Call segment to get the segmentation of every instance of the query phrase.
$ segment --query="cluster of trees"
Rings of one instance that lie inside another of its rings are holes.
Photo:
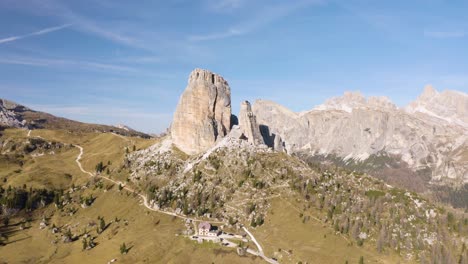
[[[22,188],[8,186],[6,189],[0,186],[0,207],[7,209],[26,210],[31,211],[39,207],[48,205],[63,195],[63,190],[52,190],[27,188],[25,184]],[[1,209],[0,212],[1,215]]]
[[[464,185],[460,187],[457,189],[453,189],[452,187],[448,186],[432,186],[432,190],[436,199],[443,202],[452,204],[455,208],[464,208],[467,213],[468,211],[468,184],[464,184]]]
[[[220,158],[218,156],[214,155],[210,155],[208,158],[208,160],[211,166],[217,171],[219,170],[222,164],[222,162]]]
[[[193,193],[189,198],[189,191],[188,187],[177,188],[177,192],[173,190],[168,186],[161,188],[155,185],[151,185],[147,188],[146,195],[148,200],[150,201],[154,200],[160,208],[169,207],[175,210],[175,209],[180,208],[185,215],[203,215],[207,213],[216,213],[218,209],[223,206],[224,202],[221,198],[222,194],[218,193],[215,189],[202,188],[193,192]],[[202,175],[198,170],[194,175],[194,180]]]
[[[425,260],[435,263],[454,263],[459,260],[464,260],[465,250],[460,251],[461,245],[453,237],[468,236],[468,220],[451,212],[445,213],[443,209],[429,206],[427,201],[412,193],[397,189],[387,190],[382,182],[370,177],[359,174],[345,173],[341,170],[336,172],[323,172],[314,178],[298,176],[292,177],[290,181],[291,187],[302,194],[306,202],[305,210],[311,207],[315,208],[323,213],[322,220],[334,227],[335,231],[353,238],[357,246],[369,242],[371,237],[375,238],[375,246],[378,251],[393,250],[403,253],[426,252],[419,256],[421,263]],[[435,211],[437,216],[427,216],[431,209]],[[427,242],[431,234],[436,234],[431,243]],[[416,199],[422,204],[416,205]]]
[[[105,166],[101,160],[95,167],[96,174],[97,173],[102,173],[104,171],[105,167]]]
[[[260,215],[255,218],[254,216],[251,220],[251,224],[249,224],[253,227],[255,227],[263,225],[264,221],[264,217],[261,215]]]

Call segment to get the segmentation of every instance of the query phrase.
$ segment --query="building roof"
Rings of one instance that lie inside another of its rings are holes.
[[[199,229],[203,229],[210,230],[211,228],[211,224],[207,222],[201,222],[198,227]]]

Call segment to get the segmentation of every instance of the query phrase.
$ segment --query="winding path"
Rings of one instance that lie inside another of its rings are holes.
[[[93,174],[83,169],[82,165],[80,161],[82,156],[84,152],[83,148],[81,146],[75,145],[76,147],[80,149],[80,152],[75,161],[82,172],[87,174],[91,176],[93,176]]]
[[[242,227],[243,229],[249,236],[255,244],[256,245],[258,249],[260,254],[263,254],[263,250],[261,246],[252,234],[249,232],[247,228],[243,227]]]
[[[203,220],[192,218],[187,217],[171,212],[164,211],[154,208],[149,205],[148,200],[146,196],[138,193],[133,189],[126,186],[122,182],[114,180],[104,176],[100,175],[96,175],[84,169],[80,161],[84,153],[84,148],[78,145],[74,144],[72,145],[76,147],[80,150],[80,152],[75,160],[81,172],[85,173],[91,177],[97,176],[102,178],[115,184],[122,185],[124,189],[130,192],[135,193],[142,198],[144,206],[149,210],[168,215],[180,218],[186,220],[191,220],[193,223],[198,222],[206,222],[214,224],[227,224],[226,222],[216,221]],[[250,231],[246,227],[242,227],[243,229],[249,236],[256,246],[259,251],[255,251],[251,249],[248,249],[247,252],[253,255],[258,256],[262,258],[267,262],[273,264],[278,264],[278,262],[272,259],[265,256],[263,250],[261,246]],[[31,131],[29,129],[27,136],[30,137]]]
[[[96,175],[88,171],[84,170],[84,169],[80,161],[84,152],[83,147],[82,147],[78,145],[73,145],[78,148],[79,148],[80,152],[76,159],[76,164],[77,162],[78,166],[83,173],[87,174],[92,177],[97,176],[111,182],[115,184],[122,185],[124,189],[130,192],[135,193],[140,197],[141,197],[143,201],[143,205],[149,210],[157,212],[176,217],[186,220],[190,220],[194,222],[202,222],[200,221],[208,222],[214,224],[226,224],[225,222],[215,221],[208,221],[191,218],[176,214],[176,213],[164,211],[151,207],[146,196],[142,194],[137,193],[135,190],[129,187],[125,186],[125,184],[119,181],[116,181],[105,176],[101,175]]]

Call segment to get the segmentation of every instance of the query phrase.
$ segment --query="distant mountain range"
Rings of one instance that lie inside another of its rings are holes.
[[[296,113],[274,102],[262,100],[258,100],[252,105],[253,126],[259,128],[265,144],[275,149],[302,156],[320,163],[333,163],[337,165],[370,172],[392,183],[402,184],[404,187],[421,191],[429,184],[453,185],[458,186],[468,183],[468,95],[462,92],[454,91],[439,92],[428,85],[416,100],[405,107],[399,108],[386,97],[374,97],[366,98],[358,92],[346,92],[343,96],[330,99],[309,111]],[[114,132],[122,135],[146,137],[150,136],[132,129],[124,125],[109,126],[83,123],[40,112],[4,99],[0,99],[0,126],[7,127],[59,129],[87,132]],[[188,126],[187,120],[182,122],[181,138],[191,144],[194,138],[186,134],[207,136],[205,125],[193,119],[194,125],[199,125],[201,130],[197,132]],[[225,133],[229,132],[229,124],[225,128],[217,123],[216,130],[225,129],[225,132],[209,133],[210,142]],[[191,84],[196,85],[201,71],[210,83],[212,74],[199,70],[197,77],[192,75]],[[230,101],[223,97],[227,108],[223,123],[230,114]],[[231,91],[227,88],[228,98]],[[220,83],[225,82],[220,76]],[[216,98],[210,101],[217,102]]]
[[[38,128],[49,129],[58,129],[79,132],[112,132],[127,136],[137,136],[147,138],[151,136],[122,125],[113,126],[105,125],[84,123],[56,116],[42,112],[33,110],[25,106],[4,99],[0,99],[0,128],[8,128],[10,127],[19,128],[40,129]]]
[[[307,112],[295,113],[280,105],[271,101],[257,100],[253,106],[254,113],[260,126],[268,129],[267,133],[279,136],[283,140],[285,149],[290,153],[302,154],[321,162],[332,161],[340,165],[363,169],[369,171],[381,173],[383,178],[391,178],[395,181],[401,181],[401,175],[417,186],[421,180],[426,183],[457,184],[468,183],[468,94],[456,91],[438,92],[428,85],[420,97],[406,107],[400,109],[385,97],[371,97],[367,99],[358,92],[347,92],[341,97],[333,98]]]

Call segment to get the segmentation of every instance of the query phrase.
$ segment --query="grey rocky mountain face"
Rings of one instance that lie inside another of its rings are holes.
[[[295,113],[273,102],[261,100],[256,101],[253,106],[253,111],[261,128],[266,127],[270,133],[284,140],[284,145],[289,153],[306,153],[310,155],[333,156],[343,160],[365,162],[373,156],[384,155],[400,160],[413,171],[421,171],[429,169],[432,182],[443,182],[468,183],[468,130],[465,122],[468,104],[467,95],[459,92],[446,92],[438,93],[434,90],[426,89],[426,92],[406,109],[399,109],[386,98],[371,98],[367,99],[358,93],[347,93],[342,97],[332,99],[310,111],[301,113]]]
[[[260,129],[257,123],[255,115],[253,114],[250,102],[244,100],[241,104],[239,116],[239,125],[242,131],[244,137],[246,137],[249,142],[255,145],[264,144],[262,136]]]
[[[25,126],[25,122],[21,119],[22,118],[15,113],[24,111],[29,110],[29,109],[23,106],[17,104],[8,100],[0,99],[0,126],[11,127],[15,127],[19,128]]]
[[[181,96],[175,112],[173,122],[171,126],[171,136],[175,145],[181,150],[188,154],[197,154],[207,150],[214,145],[217,140],[225,136],[229,133],[231,126],[231,92],[227,81],[220,76],[206,70],[199,69],[195,69],[190,75],[187,87]]]
[[[404,109],[400,109],[386,97],[374,97],[366,98],[357,92],[347,92],[341,97],[335,97],[307,112],[296,113],[274,102],[259,100],[252,106],[246,101],[241,104],[239,116],[239,126],[231,133],[233,138],[243,138],[253,145],[265,144],[277,151],[305,154],[310,156],[335,157],[347,163],[376,163],[376,156],[382,164],[371,164],[385,169],[392,163],[422,174],[434,183],[468,183],[468,127],[466,122],[468,102],[467,95],[459,92],[447,91],[439,93],[431,87],[427,87],[422,95],[414,102]],[[188,85],[181,97],[175,113],[171,131],[171,137],[174,144],[185,153],[192,155],[206,152],[228,135],[231,129],[231,92],[227,83],[222,77],[207,70],[196,69],[190,75]]]
[[[468,95],[460,92],[447,90],[439,93],[431,86],[426,86],[424,92],[420,97],[405,108],[407,112],[420,116],[431,117],[436,120],[450,125],[459,125],[468,128]]]
[[[180,99],[175,112],[173,122],[170,129],[172,141],[174,145],[187,154],[194,155],[206,152],[230,134],[231,138],[242,139],[255,146],[264,145],[264,140],[251,108],[251,104],[247,101],[241,103],[239,118],[231,114],[231,92],[228,83],[220,76],[207,70],[196,69],[190,74],[188,85]]]
[[[112,132],[123,135],[130,136],[135,136],[147,138],[149,135],[136,131],[128,127],[111,126],[96,124],[89,124],[71,120],[46,113],[33,110],[25,106],[0,98],[0,128],[17,128],[40,129],[55,129],[82,132]]]

